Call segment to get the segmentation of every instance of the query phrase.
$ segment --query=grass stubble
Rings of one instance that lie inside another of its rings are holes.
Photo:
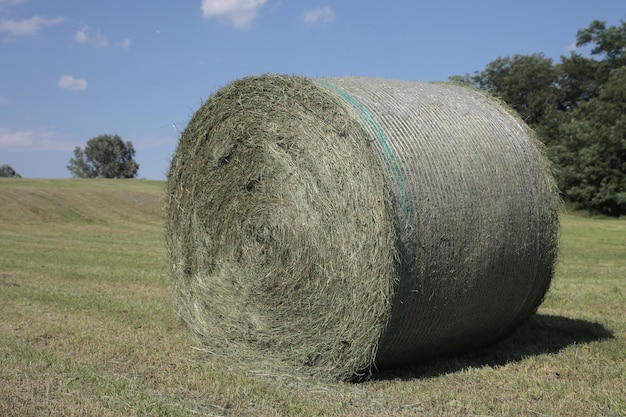
[[[552,286],[538,313],[508,339],[490,347],[397,370],[382,370],[366,383],[325,383],[291,374],[268,374],[252,365],[217,361],[195,349],[192,336],[174,315],[163,252],[163,182],[142,181],[1,179],[0,188],[0,416],[79,415],[108,416],[161,415],[165,416],[212,415],[400,416],[409,415],[508,416],[515,415],[626,416],[626,223],[625,219],[599,219],[570,214],[563,214],[560,256]]]

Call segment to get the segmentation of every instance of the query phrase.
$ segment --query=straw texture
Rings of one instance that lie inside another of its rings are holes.
[[[547,162],[531,131],[503,105],[467,87],[355,77],[310,80],[300,76],[266,75],[238,80],[220,90],[199,109],[182,135],[168,174],[166,240],[175,305],[180,316],[192,327],[207,350],[255,366],[296,369],[327,379],[348,379],[369,373],[372,368],[412,363],[440,354],[459,352],[498,341],[520,325],[539,305],[550,285],[558,242],[558,197]]]

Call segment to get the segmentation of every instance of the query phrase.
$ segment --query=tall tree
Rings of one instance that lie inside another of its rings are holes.
[[[626,22],[621,21],[619,26],[606,27],[605,22],[595,20],[586,28],[577,32],[577,46],[591,46],[591,58],[573,54],[569,57],[563,57],[558,69],[560,90],[559,99],[563,109],[568,110],[568,117],[559,128],[559,143],[548,151],[557,168],[557,179],[565,199],[584,209],[615,216],[626,214]]]
[[[67,167],[74,177],[83,178],[135,178],[140,167],[134,159],[135,150],[131,141],[124,142],[119,135],[110,135],[106,134],[97,136],[88,140],[84,152],[80,147],[76,147],[74,151],[74,158],[71,158]]]

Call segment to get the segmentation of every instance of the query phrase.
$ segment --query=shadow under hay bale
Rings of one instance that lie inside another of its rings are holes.
[[[175,307],[208,351],[246,363],[295,368],[322,378],[350,379],[378,367],[396,366],[486,345],[507,336],[535,311],[550,285],[557,248],[558,197],[547,162],[530,130],[503,105],[471,89],[458,86],[354,77],[311,80],[303,77],[268,75],[240,79],[219,90],[198,110],[182,134],[168,173],[165,234]]]
[[[422,379],[436,377],[473,368],[488,367],[498,367],[525,360],[531,357],[548,354],[556,354],[570,346],[611,340],[615,337],[612,331],[600,323],[560,316],[541,314],[532,314],[512,335],[500,342],[462,354],[451,357],[432,359],[413,366],[386,369],[374,375],[373,380],[398,379]]]

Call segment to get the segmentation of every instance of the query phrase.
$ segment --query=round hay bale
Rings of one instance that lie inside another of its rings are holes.
[[[311,80],[297,76],[266,75],[237,80],[216,92],[197,111],[182,134],[168,173],[165,234],[175,306],[179,315],[196,332],[207,351],[256,366],[255,362],[298,368],[318,377],[347,380],[370,372],[372,368],[412,363],[437,355],[460,352],[498,341],[519,326],[539,306],[550,284],[558,243],[558,196],[547,161],[531,131],[503,105],[468,87],[356,77]]]

